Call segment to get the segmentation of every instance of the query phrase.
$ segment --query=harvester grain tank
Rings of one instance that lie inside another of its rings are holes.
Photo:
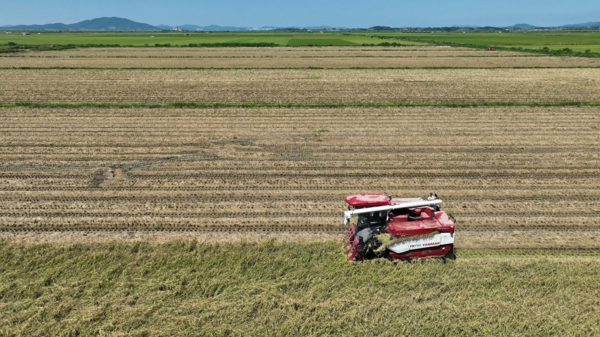
[[[371,194],[353,195],[346,198],[349,210],[344,213],[344,225],[348,226],[353,215],[358,215],[357,224],[351,224],[346,236],[349,258],[355,262],[377,257],[384,257],[390,259],[403,259],[437,257],[453,257],[453,250],[455,235],[455,221],[452,216],[440,210],[439,205],[443,202],[433,193],[425,200],[418,198],[393,198],[389,195],[379,194]]]

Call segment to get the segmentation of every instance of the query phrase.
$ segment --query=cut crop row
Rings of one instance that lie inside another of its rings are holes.
[[[294,103],[298,104],[379,103],[425,103],[520,102],[546,103],[571,101],[586,102],[600,102],[600,69],[566,69],[460,70],[222,70],[170,70],[158,71],[136,70],[0,70],[0,103],[25,102],[107,102],[158,103],[181,102],[219,103]]]

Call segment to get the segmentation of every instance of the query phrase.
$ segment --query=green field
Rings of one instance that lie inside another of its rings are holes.
[[[508,252],[459,251],[457,261],[395,264],[381,260],[372,263],[354,264],[345,261],[339,241],[316,243],[266,241],[262,243],[201,243],[191,240],[157,244],[147,242],[125,243],[18,244],[0,240],[0,335],[44,336],[49,335],[288,335],[487,336],[545,336],[600,335],[600,289],[597,285],[600,271],[596,253]]]
[[[588,49],[595,51],[600,51],[600,32],[593,31],[585,32],[505,32],[499,33],[463,33],[459,32],[445,33],[396,33],[374,32],[365,33],[357,32],[344,33],[340,32],[287,33],[279,32],[190,32],[191,36],[184,36],[185,33],[154,33],[150,32],[140,33],[80,33],[68,32],[58,33],[34,32],[27,37],[16,32],[10,35],[0,35],[0,46],[12,42],[23,45],[57,44],[62,45],[86,45],[90,44],[132,46],[152,46],[156,44],[170,44],[174,46],[193,44],[212,44],[223,43],[236,44],[259,43],[272,43],[282,46],[354,46],[366,44],[396,43],[406,45],[426,45],[430,42],[439,44],[450,43],[448,44],[492,45],[500,47],[518,47],[526,49],[537,49],[546,46],[552,49],[570,48],[575,51],[584,51]],[[382,39],[378,37],[388,37],[394,40]]]
[[[447,33],[382,33],[376,32],[359,34],[365,36],[382,36],[413,40],[471,44],[503,46],[536,45],[576,45],[587,44],[596,45],[600,44],[600,31],[586,32],[534,32],[530,31],[524,32],[508,32],[504,31],[501,33],[476,33],[472,32],[466,33],[457,32]]]
[[[187,45],[191,43],[202,44],[228,43],[232,44],[241,43],[272,43],[283,46],[330,46],[353,46],[365,44],[379,44],[390,41],[362,36],[341,35],[343,33],[268,33],[254,32],[248,33],[190,32],[191,36],[186,36],[182,33],[156,33],[150,32],[142,33],[50,33],[42,32],[38,35],[35,31],[32,35],[25,36],[16,32],[10,35],[0,34],[0,44],[6,44],[10,42],[25,45],[54,44],[65,45],[71,44],[80,45],[94,44],[130,46],[152,46],[156,44]],[[412,45],[424,45],[424,43],[405,41],[393,41],[399,44]]]
[[[561,50],[565,48],[570,49],[575,52],[584,52],[588,50],[595,53],[600,53],[600,44],[596,45],[512,45],[508,47],[513,47],[525,49],[539,49],[548,48],[552,50]]]
[[[424,41],[441,44],[461,44],[484,47],[492,45],[496,47],[532,49],[541,49],[546,47],[552,50],[560,50],[567,48],[575,52],[584,52],[588,50],[595,53],[600,53],[600,31],[570,32],[562,32],[504,31],[493,33],[456,32],[446,33],[380,33],[376,32],[358,34],[367,37],[387,37],[393,39],[401,39],[400,41]]]

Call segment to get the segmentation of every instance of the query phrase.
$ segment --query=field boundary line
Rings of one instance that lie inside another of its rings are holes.
[[[194,108],[198,109],[203,108],[315,108],[346,108],[355,107],[374,108],[397,107],[439,107],[454,108],[477,107],[591,107],[600,106],[600,102],[585,102],[571,101],[549,102],[523,102],[500,101],[496,102],[481,102],[459,103],[450,102],[428,103],[407,103],[403,102],[389,103],[325,103],[313,104],[291,103],[210,103],[188,102],[156,103],[74,103],[65,102],[45,103],[24,102],[0,103],[0,108],[14,108],[18,107],[39,108],[120,108],[124,109],[129,108],[161,108],[165,109]]]
[[[571,69],[600,69],[600,66],[541,66],[513,67],[509,66],[505,67],[451,67],[447,66],[439,67],[314,67],[309,67],[0,67],[0,70],[118,70],[207,70],[483,70],[506,69]]]
[[[191,59],[214,59],[255,60],[260,59],[264,60],[283,59],[327,59],[350,58],[537,58],[550,57],[543,55],[531,55],[527,54],[517,55],[443,55],[434,56],[416,55],[411,56],[395,55],[388,56],[368,55],[351,55],[329,56],[247,56],[175,56],[171,55],[167,56],[118,56],[114,55],[106,56],[102,55],[98,56],[76,56],[70,55],[64,56],[44,55],[40,56],[27,54],[11,55],[4,55],[0,54],[0,59],[31,59],[35,60],[44,59],[60,59],[77,60],[100,59]],[[427,52],[448,52],[445,50],[437,50],[435,51],[424,51]],[[411,50],[419,53],[422,50]],[[412,52],[410,51],[400,51],[403,52]]]

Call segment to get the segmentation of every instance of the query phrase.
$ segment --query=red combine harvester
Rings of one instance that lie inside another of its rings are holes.
[[[358,215],[358,220],[356,224],[351,224],[346,237],[349,259],[359,261],[379,257],[384,257],[390,259],[403,259],[437,257],[453,257],[455,222],[454,217],[440,210],[439,205],[443,202],[433,192],[427,200],[419,198],[393,198],[389,195],[379,194],[368,194],[348,196],[345,201],[349,204],[348,211],[344,212],[344,225],[348,226],[352,215]]]

